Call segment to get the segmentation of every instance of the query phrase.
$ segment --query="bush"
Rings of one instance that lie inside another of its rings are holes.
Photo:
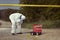
[[[4,10],[0,10],[0,15],[1,13],[0,17],[2,17],[0,19],[2,20],[9,21],[9,15],[13,13],[18,11],[19,10],[11,9],[2,9]]]
[[[40,21],[27,23],[24,23],[24,26],[22,27],[27,28],[32,28],[33,26],[31,25],[36,24],[42,24],[42,28],[60,28],[60,20],[56,20],[52,21],[50,20],[46,20],[44,21]]]

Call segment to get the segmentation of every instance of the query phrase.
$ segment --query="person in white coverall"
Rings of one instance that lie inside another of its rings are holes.
[[[23,19],[24,21],[26,17],[22,14],[20,13],[14,13],[10,15],[9,18],[12,24],[11,28],[12,26],[11,31],[12,35],[15,35],[16,33],[21,34],[21,24],[23,23]]]

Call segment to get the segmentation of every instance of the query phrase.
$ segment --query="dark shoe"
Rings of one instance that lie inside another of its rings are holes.
[[[18,34],[22,34],[21,31],[20,33],[16,33]]]
[[[12,33],[12,35],[15,35],[15,33]]]

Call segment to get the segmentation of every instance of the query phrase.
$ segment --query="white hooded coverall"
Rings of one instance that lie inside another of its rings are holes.
[[[19,13],[14,13],[10,15],[9,18],[12,24],[11,28],[12,26],[11,31],[11,33],[20,33],[21,31],[21,25],[23,22],[24,19],[25,21],[25,16],[23,14]]]

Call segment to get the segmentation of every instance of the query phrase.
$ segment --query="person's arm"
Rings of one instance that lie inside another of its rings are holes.
[[[21,20],[25,20],[27,18],[23,15],[21,15]]]

